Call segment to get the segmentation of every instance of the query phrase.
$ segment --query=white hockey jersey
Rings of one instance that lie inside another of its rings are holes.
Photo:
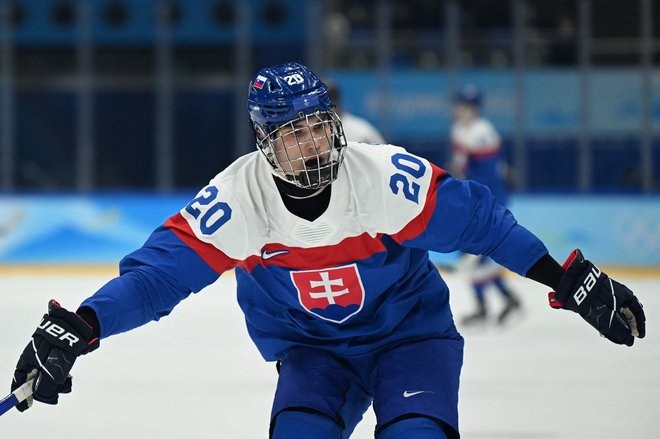
[[[276,360],[287,348],[297,345],[319,346],[345,356],[360,355],[399,341],[441,334],[452,324],[447,287],[428,257],[428,250],[451,252],[456,250],[489,255],[514,271],[522,274],[547,251],[540,241],[517,223],[507,210],[497,205],[486,187],[452,178],[441,169],[399,147],[349,143],[337,180],[332,183],[328,210],[311,222],[289,213],[275,184],[270,167],[257,151],[242,157],[213,179],[186,207],[155,231],[142,248],[122,259],[119,276],[82,304],[95,310],[100,323],[102,337],[127,330],[168,314],[180,300],[214,282],[222,272],[235,268],[239,302],[252,338],[266,360]]]

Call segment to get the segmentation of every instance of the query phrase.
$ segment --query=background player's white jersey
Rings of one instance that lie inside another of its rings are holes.
[[[348,142],[352,141],[373,144],[384,144],[385,140],[378,130],[369,122],[365,119],[347,112],[342,112],[340,115],[345,136]]]
[[[451,134],[451,139],[454,147],[468,154],[473,155],[487,154],[498,151],[500,146],[500,137],[492,124],[487,120],[483,118],[478,118],[473,121],[468,123],[460,123],[456,122],[452,125]]]

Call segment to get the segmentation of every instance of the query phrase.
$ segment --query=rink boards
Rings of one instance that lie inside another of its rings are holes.
[[[193,192],[174,195],[135,194],[116,194],[87,196],[65,195],[42,195],[0,196],[0,265],[74,265],[86,270],[99,265],[116,265],[121,258],[142,245],[151,232],[170,216],[178,212],[194,196]],[[653,272],[660,268],[660,196],[540,196],[519,195],[513,198],[511,209],[518,221],[540,237],[557,259],[562,259],[578,246],[587,257],[596,260],[603,266],[623,267],[632,271]],[[451,264],[457,255],[432,254],[432,259],[440,265]]]

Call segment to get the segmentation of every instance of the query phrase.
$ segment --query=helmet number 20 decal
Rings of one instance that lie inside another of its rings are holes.
[[[218,189],[214,186],[207,186],[201,191],[199,196],[192,200],[184,209],[194,218],[199,220],[200,228],[201,232],[206,235],[210,235],[214,233],[231,218],[232,211],[227,203],[220,201],[216,201],[218,194]],[[204,208],[201,206],[210,206]]]
[[[283,78],[287,83],[289,85],[293,85],[302,84],[304,81],[303,76],[299,73],[293,73],[295,74],[288,75],[283,77]]]
[[[420,185],[414,181],[425,175],[426,167],[422,161],[418,158],[408,154],[396,153],[391,158],[392,164],[400,171],[391,176],[389,186],[393,193],[398,195],[401,190],[405,198],[417,204],[419,203],[419,197]]]

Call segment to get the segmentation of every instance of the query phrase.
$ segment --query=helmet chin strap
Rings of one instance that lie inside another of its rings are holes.
[[[273,173],[272,177],[280,193],[287,196],[287,198],[296,199],[304,199],[311,198],[320,194],[321,194],[326,187],[330,186],[330,183],[316,189],[308,189],[302,188],[293,183],[282,178],[280,175]]]
[[[304,196],[295,196],[291,194],[287,193],[285,195],[291,198],[300,200],[314,197],[321,193],[330,184],[320,187],[319,189],[312,193],[308,195]]]

